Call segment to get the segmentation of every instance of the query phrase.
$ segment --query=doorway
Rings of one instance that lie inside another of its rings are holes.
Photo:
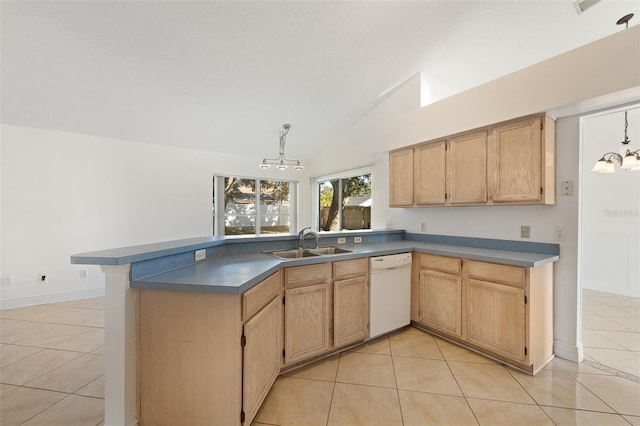
[[[623,170],[616,164],[614,173],[594,173],[592,169],[596,161],[608,152],[619,152],[624,135],[626,111],[628,124],[627,132],[633,150],[640,148],[640,103],[590,114],[581,118],[582,155],[581,166],[581,239],[582,339],[585,359],[600,367],[616,370],[619,374],[640,377],[640,171]]]

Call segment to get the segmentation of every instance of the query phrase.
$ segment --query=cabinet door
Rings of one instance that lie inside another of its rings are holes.
[[[331,323],[330,319],[332,298],[331,293],[331,283],[326,283],[285,290],[285,364],[293,363],[324,352],[330,348],[329,332]]]
[[[515,287],[470,279],[467,290],[467,334],[469,342],[514,360],[521,362],[525,360],[525,318],[524,289]]]
[[[541,201],[542,197],[541,170],[542,166],[541,151],[541,117],[536,117],[495,127],[492,133],[490,153],[492,184],[492,194],[493,202],[535,203]]]
[[[487,202],[487,131],[483,130],[450,139],[447,160],[447,191],[450,205],[463,204],[483,204]]]
[[[413,170],[414,163],[413,156],[413,148],[409,148],[389,153],[389,203],[390,207],[405,207],[413,205],[413,199],[414,195],[413,190],[414,179]]]
[[[458,275],[443,273],[425,269],[421,269],[419,279],[419,292],[418,321],[423,324],[434,328],[454,336],[461,337],[461,322],[462,290],[461,277]]]
[[[340,280],[334,281],[334,309],[333,313],[334,323],[334,345],[336,347],[363,340],[368,334],[368,313],[369,315],[368,303],[369,295],[367,277],[359,277],[351,279]]]
[[[417,205],[444,205],[446,201],[445,197],[446,191],[446,163],[445,159],[446,151],[446,141],[438,141],[440,142],[430,143],[416,147],[414,154],[415,192],[415,201]]]
[[[281,297],[276,297],[244,325],[245,345],[243,351],[244,360],[243,365],[243,399],[246,425],[251,423],[279,373],[281,354],[278,345],[281,320]]]

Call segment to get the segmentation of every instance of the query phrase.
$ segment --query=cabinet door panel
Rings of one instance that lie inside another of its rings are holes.
[[[281,309],[280,297],[276,297],[244,325],[244,335],[246,339],[246,344],[244,348],[243,379],[243,398],[246,424],[250,424],[255,416],[276,378],[280,368],[280,353],[278,345],[280,328]]]
[[[285,364],[301,360],[325,352],[330,346],[329,336],[331,304],[332,300],[330,283],[327,283],[285,290]]]
[[[368,334],[368,300],[369,294],[366,276],[358,278],[334,281],[334,346],[338,347],[347,344],[363,340]]]
[[[524,361],[525,333],[525,319],[524,290],[525,289],[470,279],[467,291],[468,300],[467,305],[468,314],[467,327],[468,340],[472,343],[517,361]]]
[[[491,167],[493,179],[493,202],[539,202],[541,198],[541,122],[539,117],[524,121],[498,126],[492,131],[491,151],[490,155],[492,163]]]
[[[450,199],[448,204],[483,204],[487,202],[487,130],[479,131],[454,138],[449,141],[449,148],[447,164],[448,173],[447,186]]]
[[[430,326],[452,335],[461,337],[461,322],[462,286],[460,276],[428,270],[422,269],[420,273],[419,298],[419,304],[418,311],[419,321],[425,325]]]
[[[446,153],[446,144],[444,140],[438,142],[417,146],[414,154],[415,192],[415,202],[419,205],[444,205],[446,201],[445,197],[446,189],[446,163],[445,159]]]
[[[401,207],[412,206],[414,201],[413,183],[414,179],[413,170],[413,148],[409,148],[393,152],[389,154],[390,188],[389,195],[389,203],[390,207]]]

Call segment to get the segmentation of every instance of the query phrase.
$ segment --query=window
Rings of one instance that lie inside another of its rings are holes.
[[[213,195],[213,209],[214,235],[246,235],[292,233],[291,223],[295,213],[291,211],[291,206],[295,206],[295,193],[298,185],[294,182],[236,177],[214,176]],[[224,205],[223,209],[217,208]]]
[[[319,231],[333,231],[367,229],[371,229],[371,171],[361,170],[359,174],[344,174],[316,179],[316,185],[318,205],[317,214]]]

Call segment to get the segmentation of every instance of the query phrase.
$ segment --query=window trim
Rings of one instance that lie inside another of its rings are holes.
[[[298,202],[299,194],[299,181],[278,178],[245,176],[226,174],[213,174],[212,187],[214,197],[212,206],[213,236],[218,237],[229,237],[225,232],[225,208],[222,209],[222,214],[213,210],[213,206],[225,206],[224,205],[224,179],[229,178],[236,178],[256,181],[256,188],[261,187],[260,181],[272,181],[285,182],[289,183],[289,233],[296,233],[298,228],[298,213],[299,206]],[[266,236],[261,233],[260,194],[259,189],[255,194],[256,215],[255,216],[255,228],[256,232],[253,234],[245,234],[242,236]],[[286,235],[284,234],[268,234],[271,235]]]
[[[319,182],[327,181],[337,179],[343,180],[341,179],[370,174],[373,183],[373,165],[369,164],[358,168],[342,171],[310,178],[311,209],[312,223],[312,227],[316,232],[321,232],[319,228],[320,219],[319,198],[320,196],[318,188]],[[331,231],[334,232],[342,232],[342,217],[343,213],[341,208],[338,212],[338,219],[339,231]],[[342,183],[340,181],[339,190],[342,191]],[[339,194],[340,198],[343,194]]]

